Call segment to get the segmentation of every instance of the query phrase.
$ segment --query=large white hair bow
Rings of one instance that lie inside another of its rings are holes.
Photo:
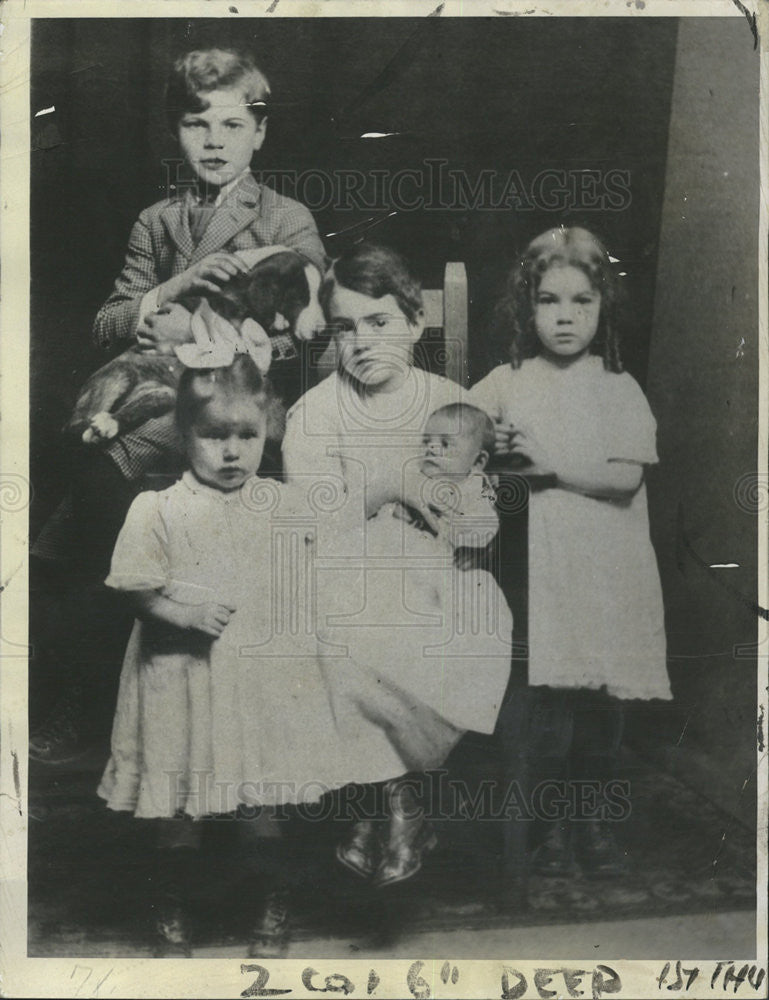
[[[185,367],[199,369],[227,367],[232,364],[237,353],[248,353],[263,376],[269,371],[272,358],[272,346],[268,334],[258,322],[251,318],[244,319],[239,331],[234,325],[214,311],[206,299],[202,299],[191,317],[191,329],[194,341],[174,347],[176,355]]]

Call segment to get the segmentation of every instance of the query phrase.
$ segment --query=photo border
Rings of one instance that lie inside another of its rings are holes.
[[[0,552],[0,662],[2,669],[0,692],[0,822],[3,850],[0,890],[0,993],[13,997],[210,997],[276,995],[255,990],[261,962],[246,959],[148,960],[144,958],[27,958],[27,709],[28,519],[32,488],[29,470],[29,262],[30,22],[38,18],[235,18],[440,16],[445,17],[747,17],[760,49],[760,107],[759,328],[758,483],[768,484],[768,409],[767,362],[769,355],[767,140],[769,69],[762,41],[769,36],[769,4],[758,0],[592,0],[575,5],[573,0],[556,0],[540,8],[522,0],[420,2],[363,0],[274,0],[270,3],[169,0],[109,2],[100,0],[7,0],[2,9],[2,105],[3,145],[0,230],[3,296],[0,306],[0,398],[2,417],[0,444],[0,506],[2,537]],[[309,997],[321,989],[340,993],[345,975],[356,987],[348,996],[466,998],[504,996],[502,977],[508,974],[508,994],[514,995],[513,968],[527,979],[526,998],[542,996],[535,979],[544,962],[514,959],[515,934],[512,929],[510,960],[479,960],[464,956],[416,956],[411,960],[347,959],[265,960],[270,977],[260,985],[292,997]],[[761,833],[767,830],[766,680],[769,655],[769,623],[765,617],[757,619],[757,683],[759,714],[756,751],[758,801],[757,958],[744,960],[734,956],[667,956],[641,961],[551,958],[550,969],[586,969],[578,988],[587,996],[598,994],[640,998],[678,992],[688,997],[767,996],[767,977],[758,992],[746,983],[737,990],[720,973],[710,985],[719,961],[767,969],[767,848]],[[758,515],[759,574],[758,601],[762,609],[769,607],[769,525],[764,511]],[[549,983],[541,976],[542,989],[564,991],[564,980],[555,975]],[[447,962],[461,971],[457,984],[444,977]],[[697,967],[701,971],[688,990],[686,970]],[[622,987],[616,989],[607,969],[618,973]],[[673,986],[678,969],[684,974],[679,991]],[[763,485],[762,497],[769,507],[769,486]],[[380,980],[371,992],[371,970]],[[301,975],[308,967],[318,971],[308,978]],[[668,962],[667,979],[659,979]]]

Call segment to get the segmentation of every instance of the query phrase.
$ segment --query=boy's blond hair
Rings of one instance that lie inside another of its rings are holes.
[[[175,61],[170,74],[166,91],[166,112],[170,128],[174,131],[183,115],[189,112],[200,112],[207,108],[205,93],[220,89],[238,88],[242,91],[245,104],[258,123],[266,114],[266,103],[270,95],[270,86],[266,77],[258,67],[249,53],[234,48],[210,48],[189,51]]]

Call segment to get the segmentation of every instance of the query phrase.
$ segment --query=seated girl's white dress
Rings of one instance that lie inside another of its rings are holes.
[[[319,588],[321,654],[341,733],[362,735],[371,721],[378,721],[385,748],[368,763],[390,769],[392,752],[399,755],[401,770],[418,770],[442,764],[448,751],[465,730],[492,733],[509,679],[513,621],[506,600],[490,572],[456,569],[453,552],[459,545],[482,548],[497,534],[498,524],[493,495],[483,476],[473,475],[461,483],[426,481],[435,494],[425,497],[439,520],[437,536],[398,503],[387,503],[364,524],[359,560],[350,560]],[[344,527],[349,547],[350,525]]]
[[[137,621],[126,651],[112,736],[111,756],[98,790],[111,809],[130,810],[138,817],[168,817],[182,811],[194,817],[234,810],[238,805],[315,801],[328,789],[345,783],[328,696],[321,681],[307,595],[307,568],[310,563],[315,528],[300,491],[255,476],[231,494],[201,484],[190,472],[164,492],[144,492],[135,499],[116,544],[107,586],[124,591],[156,589],[180,603],[218,602],[237,608],[219,639],[153,622]]]
[[[319,655],[340,737],[347,748],[348,781],[364,783],[389,780],[408,771],[440,766],[465,729],[492,731],[510,672],[512,616],[490,573],[455,570],[452,545],[391,516],[395,507],[387,503],[374,518],[366,520],[361,499],[368,491],[393,498],[401,495],[404,473],[420,465],[423,455],[422,432],[429,415],[442,406],[466,400],[466,390],[449,380],[410,367],[403,384],[393,392],[361,394],[343,373],[335,372],[305,394],[289,411],[283,445],[284,464],[289,481],[304,489],[311,502],[335,511],[319,532],[316,553]],[[482,499],[487,516],[491,505]]]

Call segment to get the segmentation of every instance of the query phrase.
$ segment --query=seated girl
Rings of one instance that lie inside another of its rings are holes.
[[[388,248],[361,245],[335,263],[321,287],[320,300],[335,335],[338,369],[299,400],[289,412],[283,450],[286,477],[313,492],[339,496],[338,531],[319,532],[317,555],[318,632],[321,661],[339,732],[347,741],[347,781],[359,784],[386,783],[389,823],[383,834],[369,818],[360,818],[336,854],[342,863],[380,887],[406,879],[420,870],[422,853],[436,844],[416,797],[413,774],[441,765],[465,730],[493,731],[509,673],[512,617],[490,573],[470,573],[479,606],[486,612],[477,631],[464,626],[462,572],[454,568],[452,544],[435,545],[436,537],[449,538],[452,518],[437,514],[428,489],[439,481],[425,476],[445,415],[436,416],[425,438],[429,417],[443,406],[461,404],[467,395],[459,385],[413,367],[412,350],[424,327],[421,291],[405,260]],[[479,480],[479,451],[450,471],[459,486]],[[391,513],[404,508],[416,513],[428,530],[421,532]],[[393,525],[404,537],[393,539]]]

